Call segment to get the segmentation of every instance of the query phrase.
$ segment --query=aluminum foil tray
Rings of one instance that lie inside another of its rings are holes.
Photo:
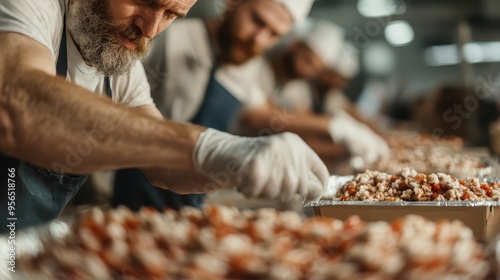
[[[354,179],[355,176],[334,176],[336,175],[330,177],[327,189],[321,200],[310,202],[304,205],[304,207],[333,206],[333,205],[356,206],[428,206],[465,207],[500,206],[500,201],[442,201],[399,201],[395,202],[375,201],[340,201],[332,200],[339,189],[348,182]],[[481,182],[489,182],[500,181],[500,178],[494,177],[485,177],[480,179]]]

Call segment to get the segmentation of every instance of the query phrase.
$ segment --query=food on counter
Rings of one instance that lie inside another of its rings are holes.
[[[366,167],[366,169],[375,170],[391,173],[396,173],[401,171],[403,167],[408,167],[424,173],[441,172],[451,174],[458,176],[483,176],[488,174],[488,170],[480,159],[461,153],[459,149],[463,148],[463,143],[460,138],[435,139],[429,136],[413,133],[393,133],[388,136],[388,142],[391,149],[391,153],[390,157],[383,158],[376,162]]]
[[[463,148],[464,144],[463,140],[459,137],[454,136],[444,137],[434,137],[430,135],[426,134],[422,134],[417,132],[403,131],[397,131],[395,132],[390,132],[387,136],[387,142],[391,148],[402,149],[400,148],[408,149],[412,149],[418,146],[421,147],[436,147],[443,148],[451,150],[459,150]]]
[[[494,122],[495,123],[490,124],[489,129],[490,142],[491,148],[494,154],[498,156],[500,155],[500,119],[499,119]]]
[[[395,175],[377,171],[369,171],[359,174],[352,180],[342,186],[335,195],[334,200],[347,201],[384,201],[388,202],[401,201],[500,201],[500,190],[498,182],[487,183],[481,182],[476,178],[458,179],[450,175],[442,173],[432,173],[427,175],[405,167],[401,172]]]
[[[269,209],[241,212],[232,208],[208,206],[202,211],[185,207],[181,212],[167,211],[159,213],[146,208],[135,214],[124,208],[108,211],[97,209],[82,214],[77,218],[74,228],[63,238],[42,239],[46,249],[34,257],[21,258],[21,266],[33,275],[43,275],[53,279],[266,279],[309,279],[313,280],[334,279],[441,279],[445,276],[467,276],[473,279],[484,279],[489,270],[484,248],[474,240],[471,230],[459,222],[431,222],[419,216],[408,216],[390,224],[385,222],[365,223],[355,216],[343,221],[320,217],[305,220],[294,212],[279,212]]]
[[[367,167],[367,169],[385,171],[385,172],[394,173],[398,172],[403,167],[410,167],[425,173],[438,172],[438,171],[457,175],[474,176],[480,176],[487,175],[483,169],[485,166],[479,159],[466,155],[452,152],[444,150],[438,147],[424,147],[416,146],[411,149],[391,149],[391,156],[389,157],[383,158]]]
[[[405,149],[391,149],[391,157],[383,158],[367,167],[367,169],[376,170],[392,173],[400,172],[402,168],[407,167],[426,173],[437,172],[442,172],[456,175],[471,176],[483,176],[488,174],[483,163],[477,158],[462,154],[444,150],[438,147],[424,147],[414,146],[416,147]]]

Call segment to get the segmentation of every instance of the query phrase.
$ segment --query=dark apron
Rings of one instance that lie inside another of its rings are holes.
[[[12,192],[8,195],[8,188],[3,188],[3,193],[0,197],[0,220],[7,225],[11,222],[15,222],[16,230],[40,224],[55,219],[69,202],[75,195],[88,177],[87,175],[73,175],[53,172],[20,160],[9,157],[0,153],[0,176],[2,186],[7,186],[8,176],[8,169],[15,168],[15,210],[12,216],[7,207],[12,204],[8,197],[12,198]],[[66,34],[66,27],[64,26],[60,49],[56,67],[58,75],[66,77],[67,73],[67,57]],[[105,77],[107,95],[112,95],[109,78]],[[6,226],[0,226],[0,232],[5,232],[9,230]]]
[[[326,102],[325,97],[325,95],[320,95],[317,90],[313,92],[313,96],[312,109],[314,113],[319,114],[324,114],[324,103]]]
[[[142,172],[138,169],[119,170],[116,176],[112,201],[112,206],[125,205],[134,210],[138,210],[143,206],[152,206],[161,211],[166,208],[170,208],[178,210],[185,206],[189,206],[199,208],[203,206],[205,195],[201,194],[180,195],[173,192],[152,186]],[[236,116],[241,107],[241,103],[215,79],[215,66],[211,73],[203,101],[197,113],[191,122],[197,124],[207,127],[227,132],[230,128],[231,122]]]

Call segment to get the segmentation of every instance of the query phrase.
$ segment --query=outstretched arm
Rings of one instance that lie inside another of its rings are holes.
[[[243,112],[241,119],[241,123],[244,133],[252,135],[273,134],[286,131],[295,133],[302,137],[311,148],[326,162],[330,162],[339,158],[345,152],[343,146],[333,142],[328,130],[330,118],[326,116],[317,115],[306,112],[291,110],[280,107],[269,102],[264,105],[248,109]]]
[[[308,199],[319,199],[328,181],[328,171],[317,155],[296,135],[284,134],[263,138],[242,138],[214,130],[188,124],[178,124],[147,115],[113,103],[55,76],[54,60],[50,52],[38,43],[22,35],[11,33],[1,33],[0,38],[2,49],[0,56],[0,152],[59,172],[82,173],[131,167],[179,170],[195,169],[214,178],[222,174],[226,180],[219,185],[238,186],[240,191],[250,197],[290,198],[296,194],[302,195]],[[174,191],[202,192],[207,190],[186,189],[182,188],[176,189],[168,187]]]
[[[295,133],[301,136],[309,136],[313,135],[322,137],[329,136],[328,129],[330,118],[325,116],[309,114],[305,114],[302,112],[298,112],[292,109],[287,109],[276,105],[269,100],[267,103],[254,107],[246,109],[242,112],[241,123],[245,130],[250,132],[252,134],[259,134],[262,132],[268,132],[277,133],[285,131]]]
[[[105,98],[100,97],[55,75],[54,59],[49,50],[37,42],[25,36],[15,33],[0,33],[1,53],[0,58],[0,152],[55,171],[79,174],[103,170],[131,167],[162,167],[188,169],[193,167],[192,152],[200,134],[205,128],[192,125],[175,123],[138,113],[122,105],[116,105]]]
[[[192,169],[174,169],[162,167],[151,167],[149,168],[143,168],[142,171],[151,183],[153,185],[161,188],[168,189],[181,194],[204,193],[223,187],[211,180],[205,175],[197,172]],[[153,117],[162,121],[163,117],[156,107],[149,105],[133,108],[132,110],[138,113]]]

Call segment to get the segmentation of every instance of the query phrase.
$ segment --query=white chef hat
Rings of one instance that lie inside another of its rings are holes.
[[[359,51],[355,46],[348,42],[346,42],[342,48],[341,54],[338,59],[338,61],[334,66],[333,64],[331,68],[336,71],[341,75],[346,78],[351,78],[357,74],[359,70]]]
[[[295,23],[301,22],[302,21],[306,19],[311,9],[314,2],[314,0],[272,0],[274,1],[281,4],[282,5],[289,11],[293,18]]]
[[[308,20],[307,22],[297,28],[298,30],[296,34],[300,41],[306,44],[314,53],[320,57],[327,66],[337,65],[339,57],[342,52],[342,48],[344,44],[345,31],[342,28],[335,24],[325,20]]]

